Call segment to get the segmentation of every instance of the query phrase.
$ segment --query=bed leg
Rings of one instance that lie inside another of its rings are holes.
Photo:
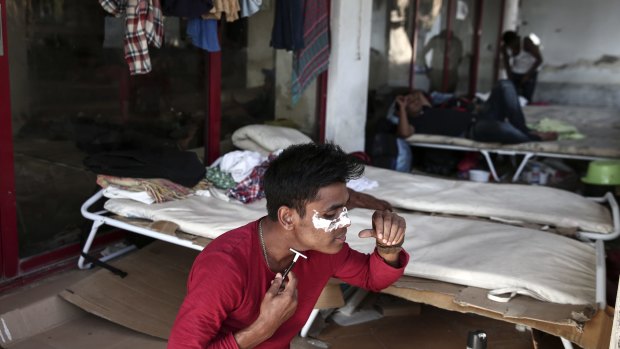
[[[568,340],[562,337],[560,337],[561,340],[564,348],[567,349],[573,349],[573,347],[572,343]]]
[[[525,166],[528,162],[534,155],[533,153],[526,153],[518,168],[514,175],[513,174],[512,182],[516,182],[519,178],[519,177]]]
[[[313,309],[308,319],[305,324],[301,330],[300,335],[303,339],[306,337],[311,327],[319,312],[319,309]]]
[[[500,180],[489,153],[487,150],[480,150],[481,154],[482,153],[486,160],[489,168],[491,172],[493,178],[496,182],[500,182]]]
[[[596,260],[596,300],[600,310],[604,310],[607,306],[606,299],[606,285],[607,279],[606,270],[605,251],[604,242],[601,240],[595,240]]]
[[[95,236],[100,226],[104,224],[104,220],[100,219],[94,221],[90,232],[82,250],[82,253],[88,253],[90,249]],[[85,263],[85,258],[81,255],[78,260],[78,267],[81,269],[87,269],[91,267],[91,263]]]

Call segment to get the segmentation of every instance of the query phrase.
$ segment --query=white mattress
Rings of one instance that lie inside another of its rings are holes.
[[[504,219],[549,225],[560,227],[578,228],[586,231],[600,233],[610,233],[614,230],[611,215],[607,208],[581,196],[567,191],[541,186],[511,184],[477,183],[478,182],[441,179],[366,166],[365,176],[378,182],[379,186],[364,192],[390,202],[393,206],[411,210]]]
[[[407,221],[407,239],[404,246],[411,255],[410,262],[405,271],[406,275],[415,276],[493,290],[505,288],[543,300],[562,304],[595,304],[595,251],[591,246],[562,236],[495,223],[409,214],[402,214]],[[231,229],[245,224],[266,214],[264,199],[248,206],[213,198],[201,197],[192,197],[185,200],[149,205],[122,199],[112,199],[106,202],[105,209],[122,216],[171,221],[178,224],[183,231],[208,238],[214,238]],[[350,245],[363,252],[370,252],[374,247],[374,239],[361,239],[356,236],[358,232],[371,226],[372,211],[364,209],[354,209],[349,212],[353,222],[347,238]]]

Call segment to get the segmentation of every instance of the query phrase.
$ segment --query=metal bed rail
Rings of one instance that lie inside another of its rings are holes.
[[[106,216],[109,212],[105,210],[96,212],[90,212],[89,208],[100,199],[103,197],[103,191],[102,189],[85,202],[81,207],[81,213],[83,217],[93,222],[89,235],[82,249],[82,253],[87,253],[90,249],[99,228],[104,224],[150,237],[185,247],[191,248],[195,250],[202,250],[203,246],[197,245],[190,241],[174,236],[157,232],[141,227],[134,225]],[[85,258],[81,255],[78,261],[79,269],[87,269],[91,267],[91,263],[86,263]]]
[[[495,181],[499,182],[500,180],[499,176],[490,155],[492,153],[502,155],[515,156],[520,155],[524,156],[519,165],[512,178],[512,182],[516,182],[521,174],[527,163],[534,157],[538,156],[565,159],[588,160],[598,160],[611,159],[613,158],[585,155],[571,154],[553,153],[540,151],[517,150],[492,147],[487,148],[452,145],[433,143],[427,143],[407,142],[412,146],[450,150],[469,151],[475,151],[479,152],[484,156],[492,176]]]

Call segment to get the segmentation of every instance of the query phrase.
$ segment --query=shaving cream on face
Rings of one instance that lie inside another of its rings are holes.
[[[316,229],[321,229],[326,232],[330,232],[334,230],[349,226],[351,223],[346,207],[343,207],[341,214],[336,218],[332,220],[325,219],[319,217],[319,213],[314,209],[314,214],[312,220],[313,224]]]

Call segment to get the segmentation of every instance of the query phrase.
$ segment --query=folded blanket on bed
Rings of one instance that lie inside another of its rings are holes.
[[[232,141],[235,146],[241,149],[255,151],[259,152],[266,155],[277,150],[282,149],[294,144],[309,143],[313,140],[299,131],[293,128],[265,125],[248,125],[235,131],[232,136]]]
[[[412,256],[404,274],[488,289],[508,289],[518,294],[524,294],[546,301],[569,304],[595,304],[595,250],[590,245],[561,236],[540,231],[494,223],[453,218],[448,218],[402,213],[407,222],[407,237],[404,246]],[[129,200],[115,199],[106,202],[105,209],[122,216],[174,222],[185,232],[209,238],[215,238],[223,233],[266,215],[265,200],[246,205],[233,201],[228,203],[214,198],[191,197],[184,200],[160,204],[146,205]],[[371,227],[372,210],[354,209],[349,211],[352,222],[346,241],[354,248],[369,253],[374,247],[374,240],[357,238],[357,232]]]
[[[543,118],[543,119],[533,124],[527,126],[537,131],[544,132],[554,132],[558,133],[558,140],[579,140],[585,138],[585,135],[579,132],[577,128],[573,125],[561,120],[547,118]]]
[[[148,179],[119,177],[104,175],[97,175],[97,184],[105,189],[104,196],[112,198],[125,197],[149,204],[152,203],[160,203],[174,200],[183,199],[200,191],[208,190],[213,185],[205,179],[201,180],[192,188],[188,188],[166,179],[158,178],[152,178]]]

